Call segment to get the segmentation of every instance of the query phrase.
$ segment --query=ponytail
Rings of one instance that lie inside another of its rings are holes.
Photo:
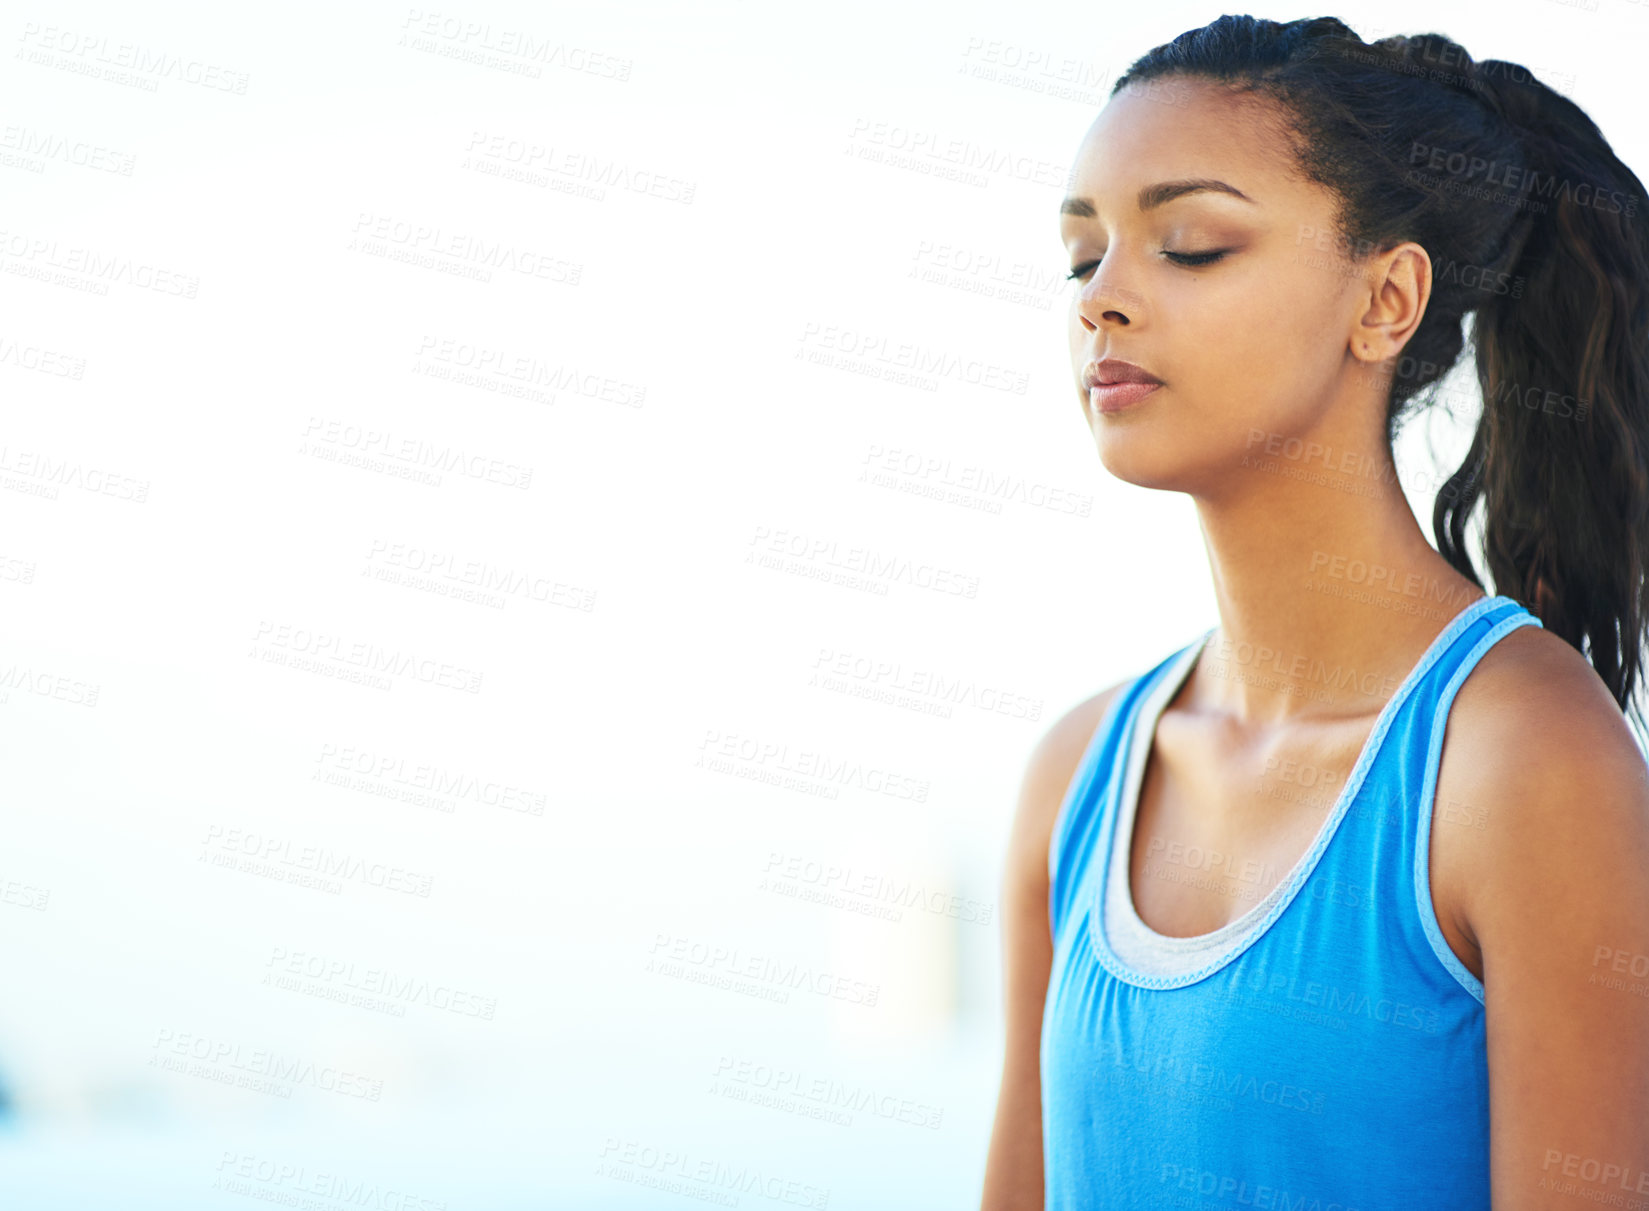
[[[1641,643],[1649,612],[1649,244],[1644,189],[1580,107],[1510,63],[1492,60],[1471,66],[1483,100],[1515,133],[1524,161],[1501,172],[1502,205],[1514,207],[1504,270],[1520,291],[1490,294],[1475,311],[1472,340],[1484,407],[1467,459],[1436,498],[1432,522],[1441,552],[1457,570],[1476,579],[1462,545],[1464,523],[1480,495],[1484,502],[1484,548],[1489,574],[1502,592],[1526,603],[1546,627],[1585,654],[1623,711],[1641,674]]]

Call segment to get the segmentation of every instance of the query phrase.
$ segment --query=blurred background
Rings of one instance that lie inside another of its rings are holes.
[[[1112,481],[1100,466],[1071,385],[1056,209],[1075,146],[1129,60],[1224,10],[1212,6],[640,4],[289,5],[267,9],[64,2],[5,5],[0,154],[0,752],[7,828],[0,863],[0,1207],[23,1208],[650,1208],[702,1203],[880,1208],[976,1207],[1001,1064],[999,892],[1004,844],[1025,758],[1052,720],[1105,685],[1142,671],[1217,621],[1191,502]],[[1649,8],[1632,2],[1429,2],[1335,8],[1366,37],[1432,30],[1525,66],[1587,107],[1629,164],[1649,166],[1635,85]],[[1478,402],[1471,384],[1404,433],[1399,463],[1421,517],[1467,439]]]

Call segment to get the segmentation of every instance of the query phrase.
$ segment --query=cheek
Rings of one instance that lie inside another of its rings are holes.
[[[1329,348],[1337,340],[1334,303],[1310,275],[1300,281],[1295,275],[1272,272],[1199,283],[1181,301],[1180,314],[1196,317],[1187,327],[1186,336],[1195,331],[1195,362],[1211,382],[1227,383],[1243,395],[1267,395],[1281,403],[1296,389],[1306,389],[1335,361]]]
[[[1342,368],[1346,347],[1346,335],[1329,300],[1297,295],[1291,304],[1275,306],[1269,313],[1273,318],[1258,342],[1256,356],[1269,360],[1271,368],[1266,380],[1276,389],[1279,406],[1294,405],[1309,407],[1330,388]]]

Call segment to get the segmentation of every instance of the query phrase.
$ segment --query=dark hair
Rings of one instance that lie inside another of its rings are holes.
[[[1440,553],[1479,588],[1484,588],[1464,548],[1466,523],[1481,496],[1487,567],[1498,593],[1516,599],[1587,658],[1624,711],[1639,676],[1649,591],[1649,251],[1642,225],[1643,186],[1581,109],[1513,62],[1472,59],[1458,44],[1438,34],[1385,37],[1368,44],[1337,18],[1270,21],[1227,14],[1146,53],[1121,74],[1111,92],[1160,78],[1199,78],[1278,102],[1302,174],[1338,195],[1333,250],[1352,259],[1414,240],[1431,256],[1434,282],[1425,314],[1393,368],[1385,433],[1389,444],[1410,401],[1441,380],[1461,356],[1467,314],[1484,408],[1468,455],[1436,495],[1432,522]]]

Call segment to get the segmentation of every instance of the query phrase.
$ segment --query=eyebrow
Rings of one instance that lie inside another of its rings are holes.
[[[1201,178],[1162,182],[1141,188],[1138,197],[1138,209],[1142,212],[1161,206],[1180,197],[1197,192],[1215,192],[1224,193],[1255,205],[1254,200],[1233,186],[1215,179]],[[1059,214],[1085,218],[1096,217],[1094,205],[1086,198],[1071,196],[1062,200]]]

